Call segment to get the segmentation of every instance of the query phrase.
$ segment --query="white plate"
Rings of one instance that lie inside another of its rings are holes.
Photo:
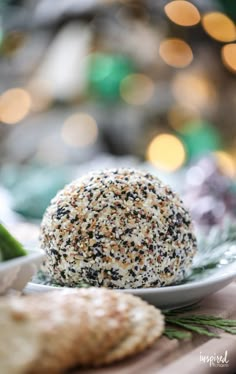
[[[5,261],[0,263],[0,295],[6,293],[10,289],[20,291],[24,288],[27,283],[37,271],[44,257],[44,252],[40,250],[27,250],[28,254],[25,256],[19,257],[11,260]]]
[[[236,261],[233,263],[220,268],[216,268],[211,275],[207,276],[205,275],[203,279],[195,281],[189,281],[188,283],[179,285],[160,288],[136,289],[119,290],[122,292],[126,292],[138,296],[152,304],[161,308],[174,308],[192,304],[197,302],[211,294],[223,288],[236,279]],[[57,287],[37,284],[30,282],[25,289],[26,293],[45,292],[62,289],[62,287]]]

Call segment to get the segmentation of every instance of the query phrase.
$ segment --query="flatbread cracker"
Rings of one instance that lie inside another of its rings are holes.
[[[95,366],[112,363],[139,352],[151,345],[162,333],[164,328],[164,321],[160,311],[138,298],[134,296],[102,288],[91,288],[87,289],[66,289],[62,291],[56,291],[44,294],[21,297],[13,297],[0,300],[0,350],[1,374],[26,374],[58,373],[76,366]]]
[[[1,374],[15,374],[26,373],[29,366],[36,358],[40,349],[40,333],[34,330],[34,323],[30,319],[26,318],[21,314],[15,313],[7,300],[6,304],[1,302],[0,311],[0,370]]]
[[[126,326],[128,327],[126,312],[127,307],[125,303],[121,303],[118,295],[107,290],[91,288],[87,290],[66,290],[22,298],[15,298],[5,304],[8,305],[10,314],[21,316],[16,323],[21,326],[24,319],[24,328],[20,331],[23,338],[30,324],[32,333],[32,340],[37,335],[37,354],[30,358],[28,368],[29,373],[40,373],[48,371],[53,372],[71,367],[77,364],[84,365],[89,364],[103,354],[126,334]],[[8,328],[11,328],[12,322],[10,319]],[[1,302],[0,304],[0,316],[1,314]]]
[[[118,295],[107,290],[90,288],[86,290],[62,291],[59,296],[57,292],[49,295],[49,300],[44,300],[44,302],[51,301],[55,298],[53,307],[61,311],[58,317],[54,310],[49,308],[49,315],[47,316],[50,326],[48,330],[44,320],[45,307],[39,315],[42,321],[40,328],[45,335],[45,342],[38,360],[35,365],[39,371],[65,367],[71,367],[79,363],[81,365],[88,365],[106,352],[111,347],[115,344],[126,334],[126,330],[128,326],[126,312],[127,307],[124,303],[121,305]]]
[[[107,352],[105,356],[101,358],[96,362],[94,362],[95,365],[99,365],[108,364],[138,353],[144,350],[154,343],[162,334],[164,330],[164,317],[159,310],[140,299],[131,295],[126,295],[122,294],[121,298],[123,298],[128,302],[130,310],[129,316],[130,326],[129,334],[114,347],[114,348]]]

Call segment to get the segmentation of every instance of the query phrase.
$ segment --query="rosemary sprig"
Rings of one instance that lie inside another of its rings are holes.
[[[174,328],[166,327],[164,333],[164,335],[170,339],[187,340],[191,339],[192,338],[192,334],[190,332],[186,332],[175,329]]]
[[[235,248],[236,242],[236,222],[231,223],[228,219],[223,227],[213,227],[207,235],[199,234],[198,239],[198,252],[194,259],[193,266],[194,271],[201,271],[201,269],[209,269],[217,267],[222,259],[224,259],[229,263],[230,263],[236,260],[236,252]]]
[[[189,315],[184,313],[194,308],[192,307],[186,307],[181,309],[169,310],[163,311],[165,318],[166,323],[172,327],[167,326],[164,335],[171,339],[192,339],[192,333],[196,333],[200,335],[204,335],[210,337],[221,337],[216,333],[212,331],[211,332],[211,328],[218,329],[231,334],[236,334],[236,320],[225,319],[220,317],[209,315],[198,314],[194,315],[193,314]],[[178,329],[180,328],[184,330],[184,331]]]
[[[184,284],[193,281],[197,280],[202,279],[215,272],[219,268],[230,264],[236,261],[236,223],[227,219],[222,227],[217,226],[213,227],[207,235],[200,232],[197,234],[198,240],[198,250],[196,255],[194,258],[192,267],[191,272],[180,284]]]

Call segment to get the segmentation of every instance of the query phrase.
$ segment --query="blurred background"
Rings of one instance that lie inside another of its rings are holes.
[[[196,224],[206,230],[213,225],[221,224],[227,217],[234,218],[236,214],[236,186],[235,182],[236,164],[236,25],[236,2],[232,0],[196,0],[192,1],[146,0],[133,1],[123,0],[1,0],[0,7],[0,197],[0,216],[3,221],[15,227],[18,222],[23,233],[27,222],[38,223],[51,199],[65,184],[92,169],[107,167],[137,167],[147,169],[159,176],[179,192],[191,212]]]

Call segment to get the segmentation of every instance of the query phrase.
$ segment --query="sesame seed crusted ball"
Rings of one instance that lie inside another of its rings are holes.
[[[60,284],[73,287],[82,281],[94,286],[103,286],[113,288],[141,288],[166,286],[183,279],[190,268],[196,249],[196,239],[192,229],[191,219],[182,202],[176,194],[156,177],[146,172],[130,169],[110,169],[91,173],[72,182],[57,194],[46,211],[42,221],[40,238],[41,246],[46,251],[46,258],[45,269],[51,279]]]

